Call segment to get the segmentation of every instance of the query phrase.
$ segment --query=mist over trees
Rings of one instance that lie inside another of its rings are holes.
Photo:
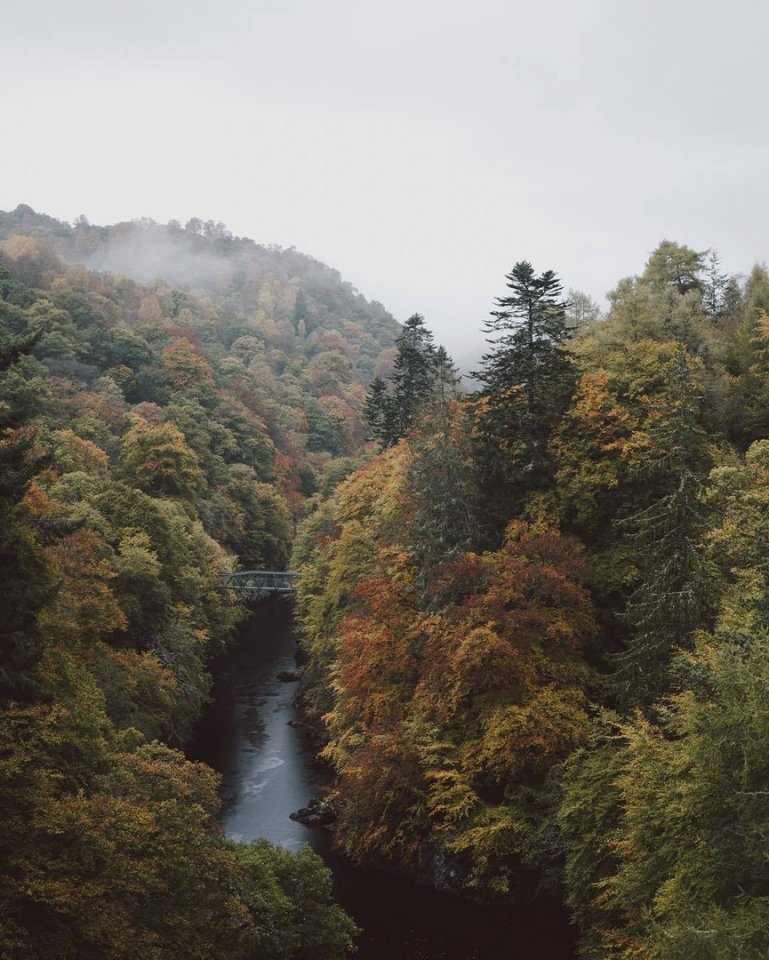
[[[417,312],[402,327],[325,266],[293,250],[257,246],[215,223],[68,225],[23,207],[0,217],[0,558],[4,595],[0,634],[0,953],[11,960],[232,958],[342,959],[355,927],[331,899],[330,874],[314,855],[226,841],[217,830],[217,778],[180,752],[210,691],[210,658],[224,648],[245,611],[222,594],[220,576],[240,567],[297,568],[301,575],[296,603],[305,667],[301,709],[334,773],[337,848],[358,863],[387,866],[483,900],[524,902],[544,893],[566,903],[580,929],[580,955],[588,960],[764,958],[769,951],[766,860],[768,596],[769,416],[769,273],[759,265],[743,278],[723,275],[717,254],[664,240],[637,275],[618,280],[605,317],[586,295],[564,290],[557,274],[520,259],[489,296],[488,347],[473,386],[460,386],[455,366]]]
[[[370,306],[322,265],[294,253],[234,248],[223,230],[163,228],[146,223],[124,225],[114,233],[80,221],[72,227],[22,208],[0,216],[0,550],[4,595],[0,640],[0,808],[0,954],[10,958],[158,958],[344,957],[355,926],[331,901],[331,876],[315,855],[225,841],[216,828],[218,778],[211,769],[185,761],[181,750],[210,692],[209,665],[246,611],[222,591],[220,577],[238,566],[286,567],[299,505],[337,463],[358,452],[364,431],[361,410],[367,379],[379,363],[386,372],[397,326],[380,308]],[[126,253],[141,250],[157,270],[176,269],[157,255],[168,239],[197,284],[197,294],[153,278],[147,286],[124,275],[139,272]],[[73,262],[85,252],[103,269],[95,273]],[[125,273],[103,272],[120,261]]]

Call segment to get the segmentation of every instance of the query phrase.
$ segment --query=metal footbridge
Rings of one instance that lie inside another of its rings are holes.
[[[292,596],[295,592],[299,574],[293,571],[278,571],[253,570],[249,571],[239,571],[222,575],[222,585],[225,589],[236,592],[244,599],[250,602],[256,602],[274,596]]]

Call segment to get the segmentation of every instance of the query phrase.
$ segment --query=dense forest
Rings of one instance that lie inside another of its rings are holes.
[[[565,899],[581,931],[580,955],[588,960],[762,958],[769,952],[769,876],[766,859],[769,718],[766,511],[769,500],[769,273],[759,265],[745,278],[724,276],[716,254],[665,241],[652,253],[641,274],[619,281],[603,318],[584,297],[565,299],[557,274],[517,262],[486,326],[489,350],[476,374],[478,390],[459,393],[451,364],[418,314],[403,327],[392,374],[372,381],[365,409],[380,452],[327,495],[317,494],[297,534],[293,563],[301,570],[299,609],[308,664],[306,711],[323,732],[325,756],[335,767],[340,846],[354,859],[388,862],[471,896],[521,900],[549,891]]]
[[[227,842],[216,829],[217,781],[212,770],[186,761],[180,752],[209,693],[209,661],[223,647],[246,611],[221,589],[220,575],[240,567],[286,568],[297,511],[308,494],[331,485],[362,447],[365,383],[390,367],[397,325],[381,306],[367,302],[333,271],[305,256],[234,239],[220,225],[132,223],[97,229],[82,221],[72,227],[22,207],[0,216],[0,564],[3,587],[0,675],[0,847],[0,955],[9,958],[264,958],[344,957],[355,928],[330,901],[330,875],[315,855]],[[141,279],[141,256],[160,275]]]
[[[0,954],[12,960],[342,959],[354,941],[354,925],[331,899],[330,873],[314,854],[226,840],[217,827],[217,776],[181,752],[210,692],[209,666],[246,612],[221,589],[221,575],[239,567],[295,568],[301,573],[296,604],[305,666],[301,706],[334,773],[337,846],[354,861],[400,870],[464,896],[521,903],[546,894],[565,901],[579,927],[584,960],[758,960],[769,953],[769,871],[766,857],[769,718],[769,272],[759,265],[746,278],[723,275],[717,255],[663,240],[639,275],[619,281],[603,316],[591,300],[523,260],[513,266],[485,324],[489,348],[468,388],[418,313],[401,326],[331,270],[297,251],[258,246],[213,223],[65,224],[23,207],[0,215],[0,557],[4,598],[0,637]]]

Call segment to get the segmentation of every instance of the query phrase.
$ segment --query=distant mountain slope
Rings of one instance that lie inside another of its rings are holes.
[[[220,224],[191,221],[185,226],[141,220],[104,227],[90,225],[83,217],[71,226],[21,205],[11,212],[0,212],[0,267],[17,286],[13,296],[25,315],[18,319],[16,332],[39,331],[35,357],[46,366],[57,396],[90,390],[97,381],[128,416],[172,421],[204,463],[214,455],[229,463],[245,462],[257,468],[263,481],[276,481],[290,505],[312,491],[331,460],[354,455],[364,441],[361,407],[369,380],[389,367],[399,326],[381,304],[368,301],[334,270],[306,255],[234,237]],[[237,444],[213,435],[220,426],[240,434]],[[213,464],[209,472],[210,497],[215,498],[218,480]],[[251,449],[250,460],[244,453],[245,436]]]
[[[0,212],[0,242],[15,233],[42,240],[66,261],[85,265],[89,270],[117,273],[149,286],[173,286],[197,298],[207,297],[226,311],[232,321],[247,319],[250,324],[275,324],[287,334],[305,340],[318,330],[335,330],[344,335],[353,367],[364,380],[370,379],[380,353],[391,348],[400,326],[378,301],[368,301],[334,269],[292,248],[259,245],[250,239],[233,237],[222,223],[192,219],[183,227],[174,221],[162,225],[146,218],[103,227],[92,225],[82,217],[72,226],[21,205],[11,212]]]
[[[176,243],[177,263],[160,261],[161,240],[174,230],[130,224],[118,231],[128,243],[111,248],[109,229],[65,225],[23,207],[2,217],[0,245],[0,669],[0,957],[12,959],[190,957],[315,956],[339,960],[347,955],[354,925],[329,902],[331,879],[315,855],[228,842],[216,827],[217,779],[203,764],[188,763],[177,748],[187,740],[211,689],[209,667],[247,611],[221,582],[235,567],[280,569],[288,564],[295,516],[306,495],[350,467],[364,442],[360,412],[368,369],[386,361],[386,313],[351,312],[357,296],[325,267],[332,306],[322,312],[320,298],[298,299],[303,280],[290,268],[245,268],[194,234]],[[197,282],[194,290],[163,280],[129,279],[129,249],[178,278],[186,263]],[[216,289],[205,260],[229,277]]]

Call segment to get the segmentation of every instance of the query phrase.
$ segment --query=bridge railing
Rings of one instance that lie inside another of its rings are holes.
[[[250,570],[252,571],[239,571],[222,575],[222,586],[226,589],[238,592],[248,599],[260,599],[275,595],[289,595],[295,593],[299,575],[296,571],[290,571]]]

